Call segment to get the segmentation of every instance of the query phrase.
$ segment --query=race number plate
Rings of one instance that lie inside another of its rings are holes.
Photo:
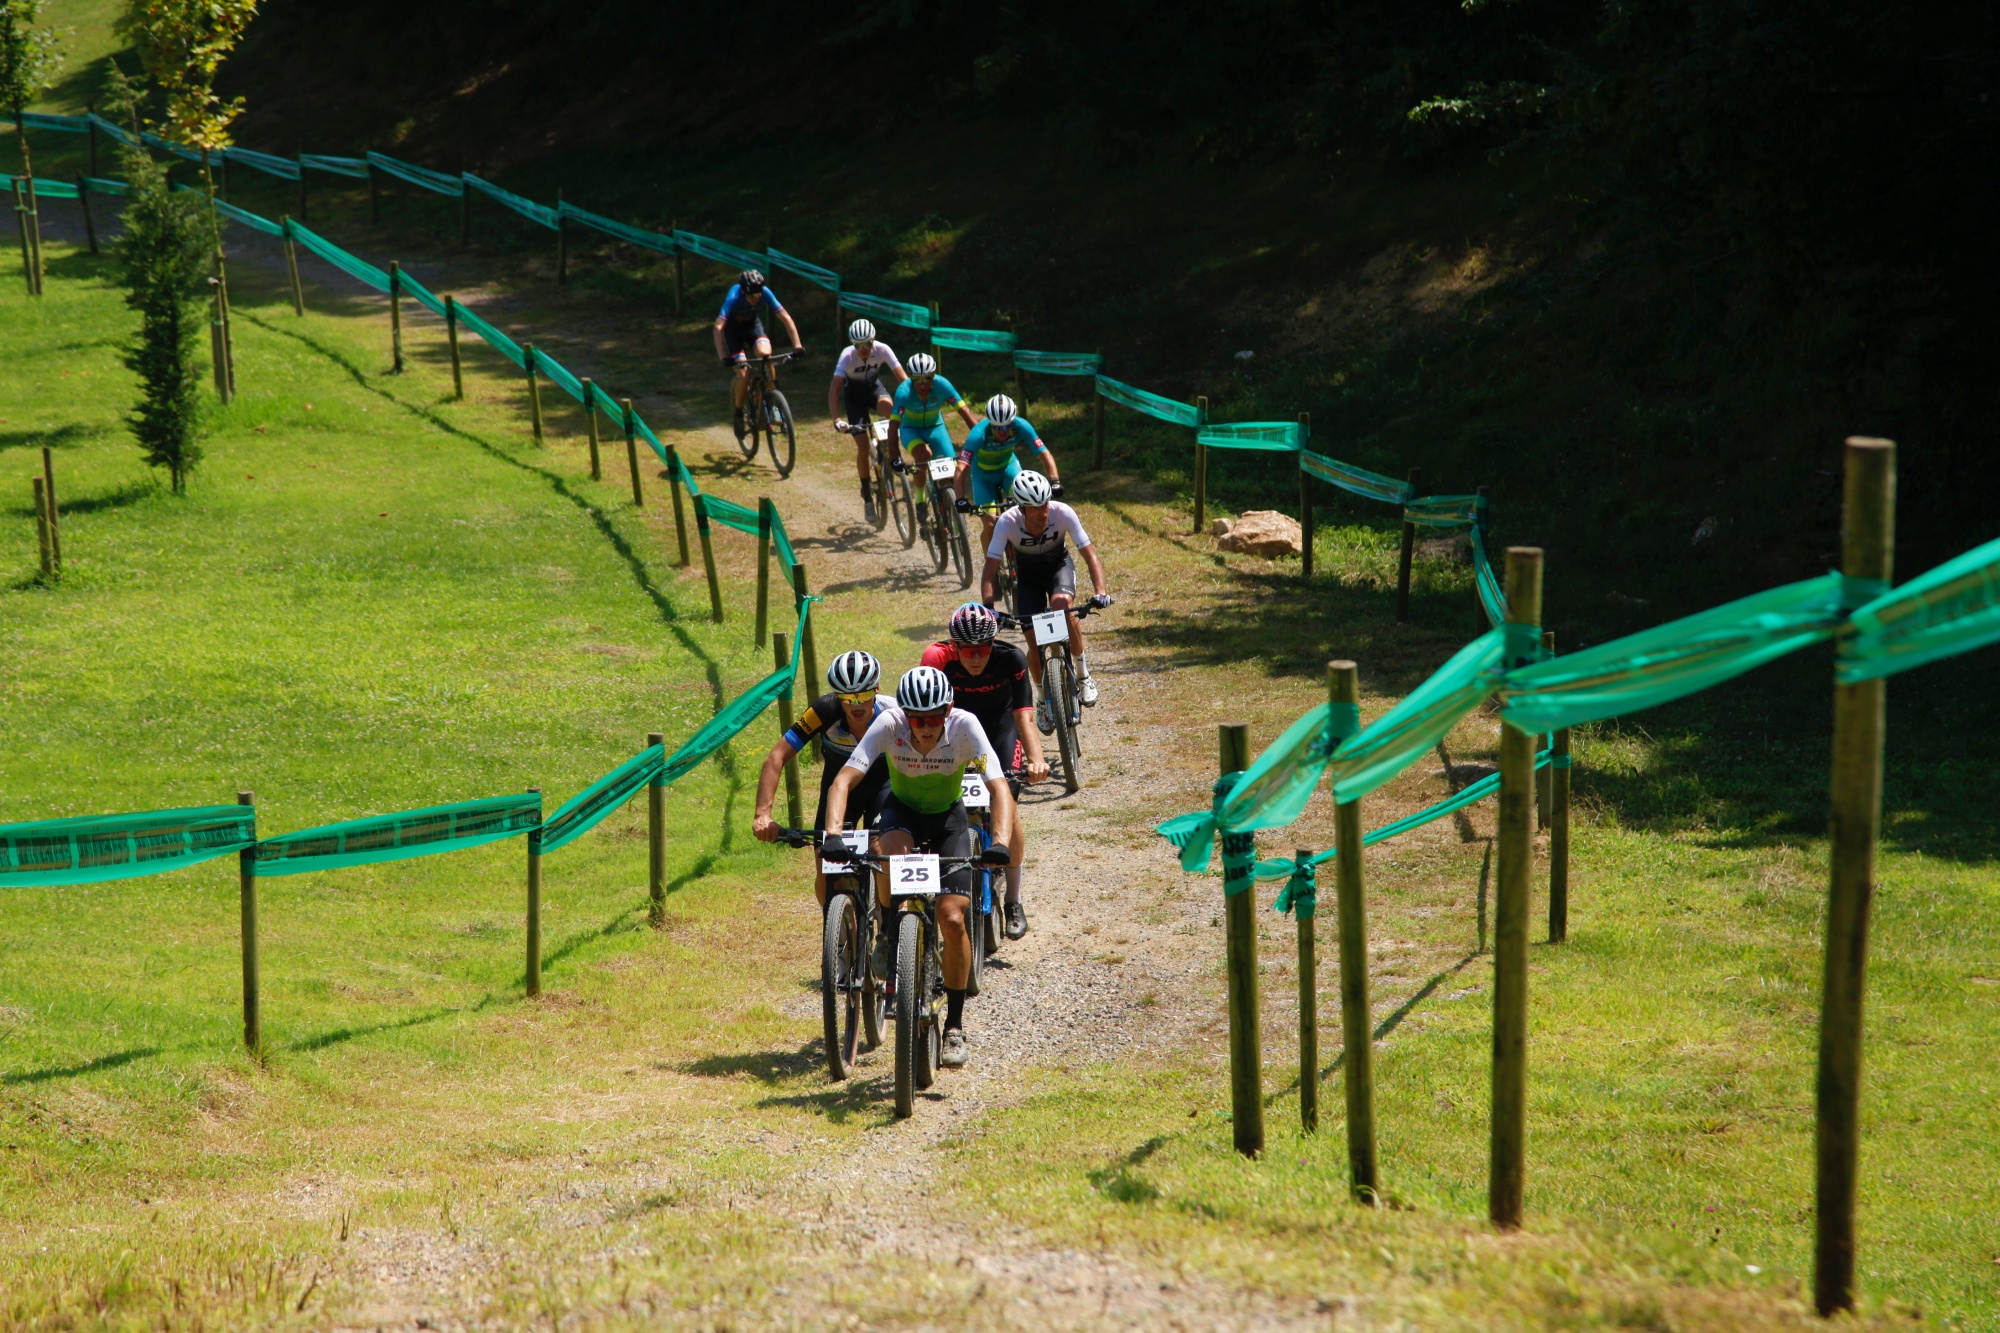
[[[957,469],[955,460],[948,458],[933,458],[928,463],[928,473],[931,479],[938,481],[949,481],[955,477]]]
[[[968,772],[962,776],[962,803],[969,809],[985,809],[990,807],[991,797],[982,775]]]
[[[916,896],[937,896],[941,890],[940,858],[932,854],[895,855],[890,858],[891,895],[899,897]]]
[[[873,420],[871,424],[871,431],[873,438],[877,441],[887,441],[889,431],[889,422],[885,420]]]
[[[1063,611],[1050,611],[1032,616],[1032,631],[1037,645],[1045,646],[1060,642],[1066,642],[1068,638],[1067,613]]]
[[[868,835],[866,831],[852,831],[836,835],[828,835],[830,841],[835,841],[858,853],[866,853],[868,849]],[[830,861],[822,853],[821,862],[822,874],[851,874],[862,868],[844,862]]]

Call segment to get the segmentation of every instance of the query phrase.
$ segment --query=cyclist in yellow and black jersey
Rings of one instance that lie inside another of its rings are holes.
[[[875,693],[880,680],[880,662],[867,652],[849,651],[836,658],[827,672],[830,691],[813,702],[767,755],[760,773],[753,818],[753,833],[760,841],[776,841],[781,829],[772,816],[772,807],[784,764],[816,741],[822,757],[819,802],[813,825],[815,831],[825,831],[828,789],[874,721],[893,706],[893,700]],[[888,786],[888,764],[885,758],[871,764],[846,803],[845,827],[872,828]],[[823,906],[826,898],[824,875],[816,877],[816,893]]]

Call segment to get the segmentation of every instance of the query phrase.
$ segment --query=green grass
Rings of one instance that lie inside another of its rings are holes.
[[[873,1323],[979,1323],[971,1286],[880,1258],[850,1273],[757,1202],[802,1168],[790,1152],[855,1149],[885,1108],[826,1088],[791,1002],[808,976],[809,919],[791,862],[747,839],[749,739],[669,794],[669,929],[644,930],[644,845],[633,809],[547,862],[548,997],[521,999],[521,844],[263,884],[266,1062],[253,1065],[237,1042],[234,874],[226,861],[158,878],[9,894],[0,910],[0,1263],[21,1276],[0,1305],[0,1328],[194,1320],[230,1326],[363,1321],[379,1247],[410,1235],[487,1247],[465,1280],[466,1308],[499,1322],[697,1323],[711,1298],[746,1312],[782,1307],[781,1288],[825,1277],[831,1308]],[[936,1160],[942,1207],[1169,1272],[1449,1326],[1764,1328],[1796,1320],[1809,1263],[1812,1082],[1822,845],[1827,664],[1804,658],[1705,699],[1581,735],[1571,943],[1533,954],[1528,1236],[1494,1239],[1483,1216],[1487,1016],[1475,898],[1483,846],[1441,824],[1370,854],[1377,984],[1383,1175],[1395,1208],[1369,1214],[1346,1203],[1338,1073],[1325,1082],[1320,1136],[1291,1131],[1287,923],[1266,926],[1271,1152],[1254,1166],[1231,1153],[1215,1026],[1192,1030],[1179,1057],[1038,1073],[1030,1100],[971,1127]],[[388,377],[384,324],[374,310],[315,289],[306,321],[274,303],[267,270],[239,266],[240,402],[220,412],[190,498],[162,494],[118,423],[133,391],[115,353],[131,322],[98,263],[56,246],[48,298],[0,302],[0,457],[15,463],[0,532],[0,820],[223,801],[255,788],[265,831],[539,785],[556,802],[663,730],[673,743],[765,668],[746,641],[740,545],[725,548],[733,621],[709,627],[705,591],[670,571],[660,505],[633,512],[618,467],[591,483],[574,437],[528,442],[513,378],[474,358],[469,403],[445,403],[434,329],[413,329],[413,373]],[[2000,1033],[2000,883],[1978,743],[1992,710],[1973,662],[1892,686],[1889,815],[1870,982],[1861,1265],[1870,1312],[1981,1328],[2000,1319],[1991,1278],[1999,1160],[1990,1054]],[[1389,624],[1391,529],[1365,520],[1328,525],[1310,589],[1286,565],[1212,555],[1162,488],[1124,471],[1078,486],[1120,581],[1129,652],[1166,671],[1151,722],[1207,762],[1212,722],[1248,716],[1258,745],[1315,698],[1318,666],[1336,652],[1364,662],[1371,716],[1463,639],[1472,618],[1462,568],[1425,564],[1412,628]],[[907,656],[931,609],[837,592],[822,637]],[[656,372],[699,412],[717,405],[707,366],[616,337],[629,311],[610,300],[601,332],[622,384]],[[45,441],[57,447],[68,573],[54,589],[38,581],[25,478]],[[1105,835],[1148,874],[1167,872],[1148,809],[1123,813]],[[1369,804],[1368,824],[1436,798],[1436,778],[1416,770]],[[1471,718],[1451,740],[1455,759],[1491,755],[1492,718]],[[1330,817],[1318,806],[1278,842],[1326,845]],[[1333,973],[1323,964],[1323,1024],[1334,1045]],[[534,307],[572,321],[585,293]]]

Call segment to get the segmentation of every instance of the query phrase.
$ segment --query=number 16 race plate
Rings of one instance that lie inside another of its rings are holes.
[[[896,855],[890,858],[891,896],[937,896],[941,890],[941,878],[939,857],[929,854]]]
[[[954,460],[946,458],[932,458],[928,464],[928,474],[933,480],[944,481],[951,480],[955,477],[957,469]]]
[[[1068,640],[1067,612],[1058,610],[1041,613],[1032,617],[1032,630],[1036,644],[1043,646]]]
[[[866,831],[856,831],[833,835],[828,835],[828,841],[844,845],[851,850],[858,853],[866,853],[868,849],[868,835]],[[862,868],[843,862],[830,861],[822,854],[821,869],[824,874],[851,874]]]

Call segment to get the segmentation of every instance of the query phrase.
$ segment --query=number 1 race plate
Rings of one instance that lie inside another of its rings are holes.
[[[890,857],[891,896],[937,896],[941,891],[941,877],[939,857],[929,854],[898,855]]]
[[[1050,611],[1035,615],[1031,621],[1033,635],[1037,645],[1045,646],[1059,642],[1066,642],[1068,638],[1067,615],[1066,611]]]
[[[962,776],[962,802],[967,809],[985,809],[990,807],[991,801],[990,795],[982,775],[968,772]]]
[[[857,853],[866,853],[868,849],[868,835],[866,830],[827,835],[827,841],[842,845]],[[865,867],[829,860],[822,854],[821,863],[822,874],[851,874],[859,872]]]
[[[931,479],[939,481],[948,481],[954,478],[957,470],[955,460],[947,458],[932,458],[928,464],[928,473]]]

